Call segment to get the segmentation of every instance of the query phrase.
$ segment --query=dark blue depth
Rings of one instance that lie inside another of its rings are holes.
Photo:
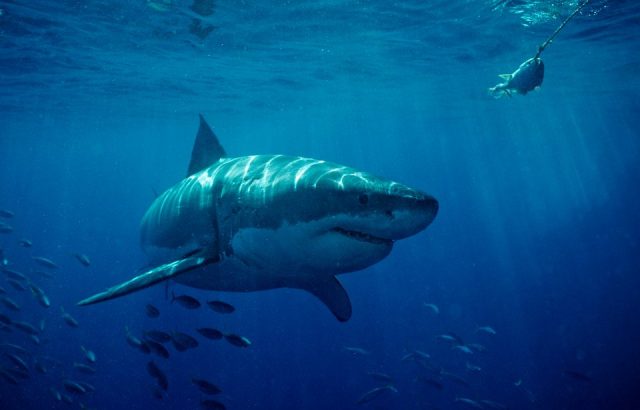
[[[29,290],[16,290],[0,272],[0,287],[22,308],[17,312],[0,303],[0,314],[43,327],[38,344],[13,324],[0,331],[0,369],[15,368],[7,343],[24,346],[29,377],[14,384],[0,374],[0,409],[91,409],[197,409],[202,399],[216,399],[230,409],[473,409],[472,400],[483,408],[536,409],[639,409],[638,373],[640,334],[640,142],[639,7],[632,1],[592,1],[544,51],[545,79],[540,91],[495,100],[486,91],[531,55],[578,2],[493,1],[375,2],[216,2],[210,14],[206,1],[88,2],[0,2],[0,207],[16,214],[0,218],[13,232],[0,233],[0,244],[10,268],[21,272],[46,293],[52,306],[43,308]],[[322,304],[302,291],[285,289],[251,293],[204,292],[175,284],[161,285],[96,306],[76,307],[76,302],[143,270],[147,262],[139,247],[139,220],[156,195],[184,177],[201,111],[230,155],[269,154],[299,155],[342,163],[422,189],[440,200],[440,212],[428,230],[396,244],[390,256],[369,269],[339,277],[352,298],[353,317],[340,324]],[[140,339],[146,330],[180,331],[195,337],[199,345],[182,353],[169,343],[169,360],[128,345],[125,328]],[[204,326],[247,337],[252,343],[246,348],[201,336],[196,330]],[[147,372],[151,359],[168,378],[168,390],[159,399],[153,395],[158,381]],[[63,388],[64,379],[88,381],[96,392],[74,395]],[[170,292],[196,297],[204,306],[191,310],[171,301]],[[207,397],[191,380],[207,379],[223,391]],[[229,315],[213,311],[204,302],[219,299],[236,307]],[[369,390],[389,384],[394,385],[366,404],[356,404]],[[52,271],[37,265],[32,256],[48,257],[60,267]],[[73,367],[74,361],[94,366],[96,374],[84,374]],[[50,387],[73,397],[71,405],[56,400]],[[97,354],[96,364],[85,361],[81,345]],[[63,320],[61,307],[80,323],[75,329]],[[157,319],[145,314],[147,303],[160,309]],[[91,265],[85,268],[73,254],[88,254]],[[46,375],[34,368],[48,359]],[[497,331],[495,336],[478,329],[486,325]],[[34,270],[50,271],[52,278],[43,277]],[[463,340],[449,343],[443,335]]]

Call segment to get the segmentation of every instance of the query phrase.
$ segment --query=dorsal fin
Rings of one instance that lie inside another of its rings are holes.
[[[226,155],[225,151],[219,142],[216,136],[211,129],[202,115],[202,114],[199,114],[200,122],[199,128],[193,148],[187,176],[191,175],[213,164]]]

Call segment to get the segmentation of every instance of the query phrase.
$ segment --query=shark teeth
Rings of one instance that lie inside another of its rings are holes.
[[[348,230],[340,227],[336,227],[330,230],[333,232],[336,232],[354,239],[371,243],[378,244],[388,244],[392,242],[392,240],[378,237],[365,233],[357,231]]]

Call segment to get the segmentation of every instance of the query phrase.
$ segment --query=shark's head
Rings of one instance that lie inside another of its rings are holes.
[[[411,236],[423,230],[432,222],[438,210],[438,203],[433,197],[401,184],[336,164],[305,158],[278,156],[241,158],[241,163],[230,167],[229,177],[237,179],[232,170],[242,170],[246,183],[229,196],[234,204],[244,204],[232,217],[238,232],[232,243],[233,250],[242,257],[246,254],[263,260],[271,258],[283,264],[282,269],[321,271],[332,274],[349,272],[365,268],[381,260],[391,251],[394,241]]]
[[[438,210],[438,202],[433,198],[418,191],[391,181],[360,173],[361,181],[345,181],[344,186],[333,189],[324,188],[312,190],[308,194],[311,202],[325,207],[324,214],[308,225],[316,227],[308,236],[306,245],[317,249],[312,253],[325,255],[324,259],[317,262],[319,269],[332,268],[337,271],[348,272],[363,269],[378,262],[389,254],[395,241],[409,237],[423,230],[432,222]],[[318,210],[317,214],[324,213]]]

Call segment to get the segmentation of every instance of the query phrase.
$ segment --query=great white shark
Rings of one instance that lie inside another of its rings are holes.
[[[340,321],[348,321],[352,311],[350,299],[335,275],[361,270],[378,262],[389,254],[395,241],[414,235],[423,230],[432,222],[438,212],[438,203],[435,198],[410,187],[345,166],[316,159],[279,155],[255,155],[229,158],[204,118],[200,115],[200,124],[193,149],[187,177],[156,198],[144,216],[141,225],[141,246],[156,267],[138,275],[127,281],[81,301],[79,305],[87,305],[119,297],[169,279],[196,288],[222,291],[253,291],[278,288],[293,288],[306,290],[322,301]]]

